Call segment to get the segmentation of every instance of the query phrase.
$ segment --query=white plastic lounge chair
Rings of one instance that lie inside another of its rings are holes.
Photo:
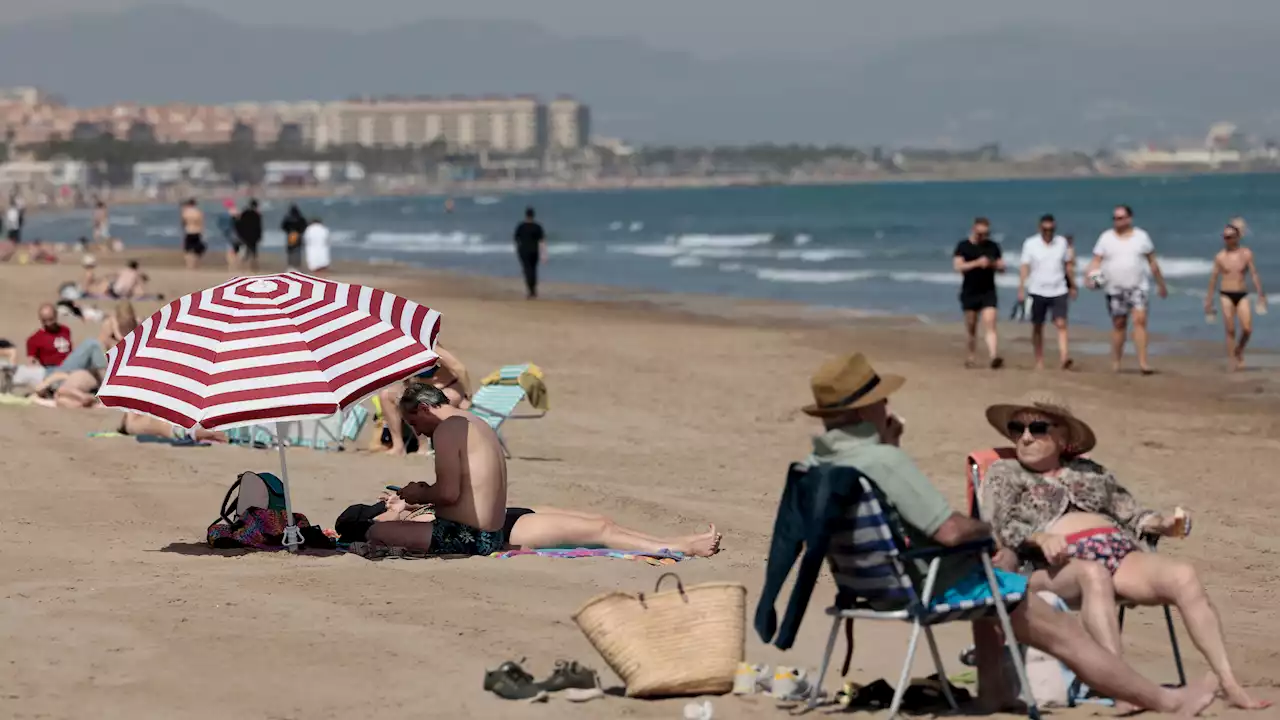
[[[482,386],[472,397],[470,411],[488,423],[496,432],[507,458],[512,457],[501,430],[503,424],[508,420],[538,419],[544,416],[546,412],[516,415],[515,410],[526,397],[524,389],[518,384],[518,380],[529,368],[528,364],[504,366],[500,371],[501,383]]]

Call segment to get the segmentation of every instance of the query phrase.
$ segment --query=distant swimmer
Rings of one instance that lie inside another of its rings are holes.
[[[537,222],[534,208],[530,207],[525,210],[525,218],[517,227],[514,233],[514,239],[518,258],[521,265],[527,288],[527,299],[537,299],[538,265],[546,262],[547,253],[546,246],[546,237],[543,227]]]
[[[185,262],[188,269],[195,269],[198,265],[201,258],[207,249],[203,239],[204,231],[204,216],[195,199],[191,198],[183,206],[180,213],[180,219],[184,236],[183,249]]]
[[[976,344],[978,326],[980,319],[984,329],[990,367],[997,370],[1005,364],[998,351],[997,312],[998,300],[995,279],[995,274],[1004,272],[1005,266],[1000,245],[990,239],[990,221],[984,217],[979,217],[974,220],[969,236],[958,243],[954,250],[953,269],[963,276],[961,291],[959,298],[964,317],[967,340],[966,367],[974,367],[976,363]]]
[[[1252,277],[1254,288],[1258,296],[1256,303],[1258,314],[1266,314],[1266,297],[1263,291],[1253,251],[1240,243],[1247,229],[1243,219],[1237,218],[1228,223],[1223,230],[1224,249],[1218,252],[1215,257],[1204,305],[1206,319],[1212,319],[1215,314],[1213,296],[1216,288],[1219,296],[1218,301],[1222,308],[1229,368],[1234,372],[1244,367],[1244,352],[1252,333],[1252,312],[1248,291],[1246,274]],[[1237,320],[1240,330],[1238,340],[1236,334]]]
[[[110,242],[110,223],[109,212],[106,204],[103,200],[98,200],[93,211],[92,226],[92,239],[95,245],[101,250],[105,250],[109,248]]]
[[[447,198],[444,204],[444,209],[446,213],[453,213],[455,209],[455,201],[451,198]]]

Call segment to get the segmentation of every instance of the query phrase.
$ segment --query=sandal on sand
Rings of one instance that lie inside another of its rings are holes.
[[[494,670],[486,671],[483,686],[485,690],[508,700],[532,700],[541,695],[545,695],[544,690],[535,683],[533,676],[526,672],[517,662],[507,661]]]
[[[599,681],[595,671],[574,661],[558,660],[552,674],[545,679],[536,683],[537,687],[548,692],[557,692],[570,689],[586,690],[599,688]]]
[[[1004,365],[1004,359],[1001,357],[996,357],[991,360],[990,365],[990,369],[1001,369]]]

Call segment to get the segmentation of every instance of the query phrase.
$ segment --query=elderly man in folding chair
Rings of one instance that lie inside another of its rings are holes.
[[[906,620],[914,623],[913,640],[924,631],[941,677],[946,678],[933,638],[932,625],[968,615],[955,609],[993,608],[1019,642],[1040,649],[1061,660],[1093,688],[1141,708],[1186,716],[1199,714],[1215,700],[1216,681],[1211,677],[1181,689],[1160,688],[1094,640],[1073,616],[1058,612],[1035,595],[1028,595],[1026,578],[992,568],[990,553],[993,545],[990,525],[956,512],[898,445],[904,425],[888,410],[888,397],[905,383],[902,377],[878,374],[861,354],[833,359],[821,367],[811,381],[815,402],[803,411],[822,420],[827,431],[814,440],[814,454],[803,464],[793,467],[779,512],[756,628],[767,642],[778,628],[772,606],[802,542],[806,545],[806,554],[776,644],[784,649],[792,643],[817,572],[810,555],[828,556],[838,577],[857,574],[856,560],[851,568],[842,567],[842,556],[862,552],[863,506],[836,509],[841,476],[832,469],[852,468],[882,496],[884,512],[895,527],[893,546],[884,553],[909,570],[900,580],[912,606],[905,612],[876,614],[852,609],[840,598],[832,612],[837,618],[854,617]],[[823,664],[824,671],[836,640],[834,627]],[[899,686],[892,710],[897,711],[903,688]],[[884,551],[884,538],[877,538],[875,551]],[[822,528],[804,527],[821,517]],[[1005,616],[1006,598],[1014,608]],[[849,527],[849,514],[855,515],[854,527]],[[1028,714],[1038,715],[1031,701]],[[1015,656],[1014,665],[1021,671],[1021,661]],[[860,595],[856,582],[849,589]]]
[[[1052,592],[1080,611],[1086,629],[1096,641],[1118,656],[1122,649],[1118,600],[1140,605],[1176,605],[1192,639],[1216,675],[1228,703],[1242,709],[1264,709],[1272,704],[1254,700],[1239,683],[1229,661],[1220,619],[1194,567],[1187,561],[1150,551],[1143,538],[1183,538],[1190,532],[1190,516],[1181,510],[1167,515],[1145,508],[1102,466],[1081,456],[1097,445],[1094,431],[1059,399],[1038,393],[1018,403],[993,405],[985,411],[991,426],[1014,443],[1014,456],[994,461],[986,471],[980,493],[983,516],[989,518],[1000,544],[1034,560],[1035,570],[1030,577],[1030,590]]]

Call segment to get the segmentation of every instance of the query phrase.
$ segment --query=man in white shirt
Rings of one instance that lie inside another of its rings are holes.
[[[1148,363],[1147,312],[1150,288],[1148,273],[1155,279],[1160,297],[1166,299],[1168,292],[1156,258],[1152,241],[1147,232],[1133,226],[1132,209],[1126,205],[1116,206],[1113,215],[1113,228],[1101,234],[1093,251],[1093,257],[1086,273],[1088,286],[1096,288],[1098,284],[1092,275],[1099,270],[1103,273],[1102,283],[1113,324],[1111,343],[1113,371],[1120,372],[1129,316],[1133,316],[1134,340],[1142,375],[1154,374]]]
[[[1018,303],[1024,303],[1028,294],[1031,298],[1032,341],[1037,371],[1044,368],[1044,342],[1043,331],[1046,318],[1050,316],[1057,330],[1060,368],[1066,370],[1072,367],[1068,349],[1068,315],[1069,301],[1075,299],[1077,293],[1074,280],[1074,253],[1066,238],[1056,234],[1056,223],[1053,215],[1046,214],[1040,218],[1039,233],[1026,239],[1021,250]]]

